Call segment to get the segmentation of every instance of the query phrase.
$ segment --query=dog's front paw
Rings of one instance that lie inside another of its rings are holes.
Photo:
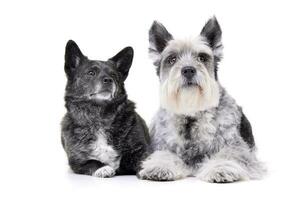
[[[213,183],[229,183],[237,181],[245,180],[249,179],[247,174],[243,168],[237,164],[236,163],[224,162],[224,164],[222,165],[208,166],[203,166],[203,168],[197,176],[199,178],[202,180]]]
[[[208,182],[217,183],[229,183],[234,182],[240,180],[240,178],[239,174],[236,174],[230,171],[224,171],[221,169],[219,170],[217,169],[213,171],[215,172],[211,172],[206,178],[207,183]]]
[[[113,177],[115,174],[115,170],[111,167],[107,165],[108,166],[104,166],[96,170],[93,175],[94,176],[102,178],[106,178]]]
[[[175,179],[174,173],[170,170],[165,168],[153,167],[155,168],[143,169],[138,173],[138,177],[141,179],[157,181],[174,181]]]

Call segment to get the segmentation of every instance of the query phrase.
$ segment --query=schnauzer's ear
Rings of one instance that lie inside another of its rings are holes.
[[[71,77],[76,68],[82,63],[83,59],[87,58],[83,55],[78,46],[73,40],[69,40],[66,46],[65,53],[65,71],[68,77]]]
[[[117,54],[113,57],[109,59],[109,60],[113,61],[116,65],[117,69],[122,75],[123,82],[127,78],[129,71],[130,68],[133,60],[134,52],[133,48],[131,47],[126,47]]]
[[[149,31],[149,41],[152,48],[160,53],[162,52],[167,44],[168,41],[173,39],[173,37],[162,24],[156,21],[154,21]]]
[[[214,65],[215,65],[214,69],[215,75],[216,80],[217,78],[218,62],[222,59],[223,53],[223,47],[221,39],[222,39],[222,32],[218,22],[215,16],[209,20],[205,25],[202,30],[200,35],[205,38],[205,39],[208,43],[210,46],[212,48],[215,61]]]
[[[217,48],[222,45],[221,41],[222,33],[221,29],[217,20],[216,17],[212,17],[205,25],[202,30],[200,35],[204,37],[207,41],[211,47],[212,48],[214,49]]]
[[[156,21],[154,21],[149,31],[149,40],[150,44],[149,51],[150,56],[154,59],[154,64],[156,63],[160,56],[160,54],[164,49],[169,41],[173,39],[173,37],[162,24]]]

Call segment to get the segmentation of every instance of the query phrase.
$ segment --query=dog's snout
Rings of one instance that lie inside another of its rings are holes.
[[[102,82],[105,84],[111,84],[113,81],[113,79],[109,77],[105,76],[104,78],[103,76]]]
[[[193,77],[196,73],[196,71],[195,67],[189,66],[185,66],[187,67],[183,67],[181,71],[181,74],[185,77],[189,79]]]

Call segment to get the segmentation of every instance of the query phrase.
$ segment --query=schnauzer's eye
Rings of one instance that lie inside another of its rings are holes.
[[[171,65],[172,65],[177,61],[177,57],[173,55],[172,55],[167,58],[167,62]]]
[[[200,53],[197,58],[198,61],[201,62],[206,62],[208,59],[206,54],[204,54]]]
[[[96,72],[95,74],[95,71],[88,71],[87,75],[88,74],[90,76],[95,76]]]

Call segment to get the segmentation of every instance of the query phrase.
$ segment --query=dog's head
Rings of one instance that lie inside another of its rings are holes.
[[[111,58],[106,61],[91,60],[84,56],[81,51],[77,45],[74,41],[70,40],[66,45],[65,60],[65,70],[68,80],[66,90],[66,96],[74,98],[78,100],[91,101],[98,103],[107,102],[119,97],[125,94],[124,86],[124,82],[127,76],[132,63],[133,57],[133,50],[131,47],[127,47],[122,50],[117,54]]]
[[[157,71],[160,81],[160,90],[161,106],[166,109],[175,113],[180,114],[192,115],[198,111],[202,111],[218,105],[219,101],[219,86],[217,80],[217,65],[222,56],[221,29],[215,17],[213,17],[206,23],[201,32],[196,38],[183,40],[174,39],[164,26],[158,22],[154,22],[149,32],[149,40],[150,44],[149,53],[154,62],[157,67]]]

